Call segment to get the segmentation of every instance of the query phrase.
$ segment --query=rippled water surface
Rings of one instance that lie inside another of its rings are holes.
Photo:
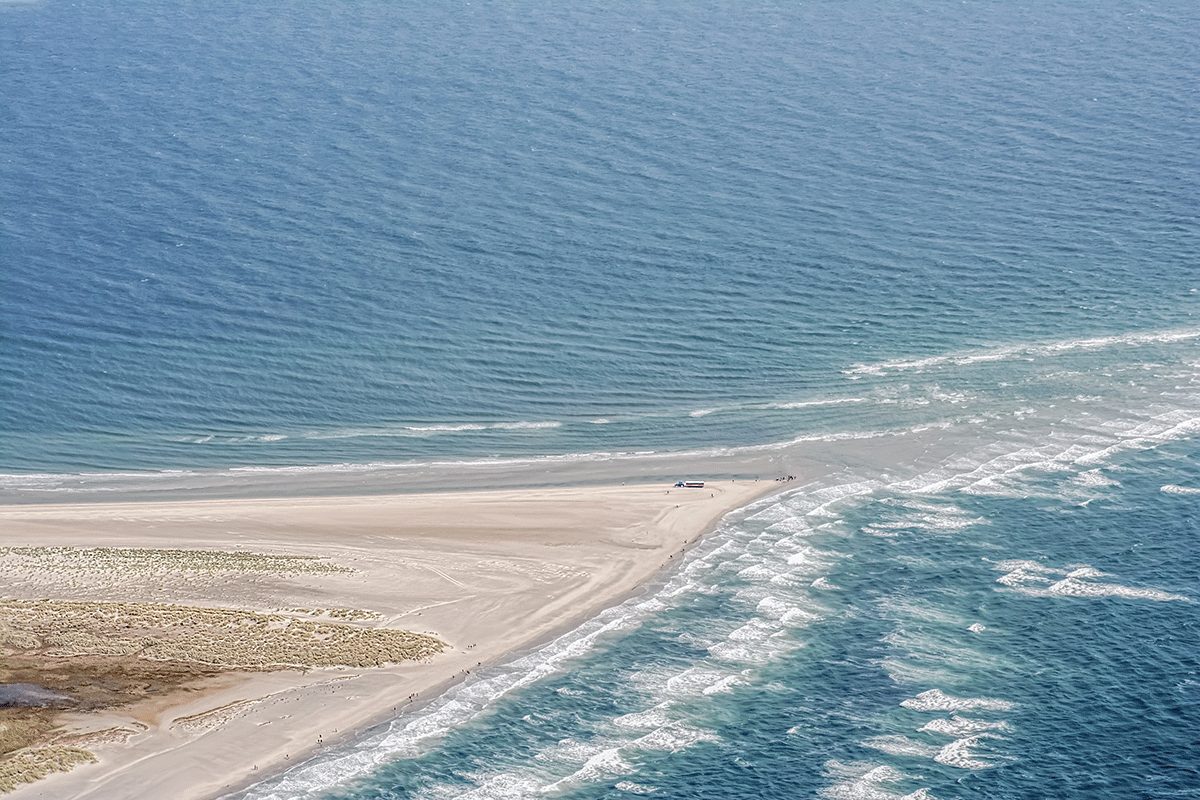
[[[0,498],[15,502],[294,491],[382,491],[469,473],[487,484],[671,475],[677,464],[706,465],[721,478],[798,474],[786,493],[734,514],[661,585],[541,650],[478,676],[425,710],[248,792],[251,798],[477,797],[1194,798],[1200,789],[1197,567],[1200,140],[1196,9],[1186,3],[1008,4],[531,3],[154,3],[44,1],[0,4],[0,245]]]

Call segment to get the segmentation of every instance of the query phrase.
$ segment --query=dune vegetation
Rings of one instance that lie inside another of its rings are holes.
[[[96,759],[77,737],[63,735],[58,717],[66,711],[90,711],[121,706],[171,693],[196,691],[202,682],[225,671],[331,667],[361,668],[430,657],[442,651],[444,644],[433,637],[407,631],[366,626],[359,621],[379,618],[374,612],[346,609],[293,609],[290,614],[154,603],[11,599],[0,601],[0,683],[29,683],[61,694],[63,699],[0,707],[0,792]],[[155,563],[153,556],[118,555],[126,564]],[[187,563],[186,551],[159,551],[176,564]],[[255,560],[234,559],[223,563],[245,567]],[[291,614],[325,617],[304,619]]]

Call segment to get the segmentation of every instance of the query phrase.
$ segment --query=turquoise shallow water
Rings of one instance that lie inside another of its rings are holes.
[[[657,2],[600,9],[578,4],[210,3],[44,2],[3,4],[0,163],[0,500],[21,502],[289,492],[386,491],[468,478],[482,484],[673,477],[682,465],[724,478],[798,474],[788,493],[734,514],[663,584],[541,650],[477,676],[432,706],[247,793],[249,798],[348,797],[1195,797],[1200,789],[1197,702],[1198,283],[1200,147],[1195,9],[1183,3],[1018,6]]]
[[[1086,465],[1044,463],[1016,471],[989,465],[951,475],[952,489],[930,490],[930,473],[899,483],[848,473],[817,486],[806,486],[732,516],[664,585],[512,664],[490,670],[421,711],[247,793],[248,798],[300,798],[350,778],[329,797],[831,797],[1193,797],[1198,787],[1198,571],[1194,558],[1196,489],[1159,483],[1165,474],[1196,479],[1194,447],[1177,444]]]

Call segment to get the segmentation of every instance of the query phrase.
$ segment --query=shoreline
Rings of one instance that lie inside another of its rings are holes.
[[[421,707],[466,678],[466,672],[503,662],[545,644],[644,590],[681,551],[711,531],[726,514],[783,489],[786,483],[720,480],[694,490],[654,484],[482,490],[369,496],[24,505],[0,507],[0,547],[187,548],[325,559],[352,572],[304,574],[89,573],[53,565],[17,580],[10,565],[0,564],[13,598],[136,599],[274,612],[308,606],[364,609],[381,615],[376,626],[433,634],[447,645],[444,652],[424,661],[369,668],[343,667],[227,675],[231,683],[154,709],[152,701],[96,714],[64,714],[68,729],[88,730],[112,723],[132,731],[124,741],[90,745],[99,760],[14,789],[14,800],[69,797],[138,800],[169,795],[184,800],[210,800],[243,790],[403,714],[406,706]]]

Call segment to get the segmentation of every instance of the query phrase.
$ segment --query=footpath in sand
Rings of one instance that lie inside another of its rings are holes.
[[[9,798],[206,799],[254,782],[434,695],[472,670],[565,631],[630,594],[728,512],[771,490],[769,482],[723,481],[681,490],[663,484],[328,498],[0,506],[0,684],[14,700],[0,696],[0,780],[15,788]]]

